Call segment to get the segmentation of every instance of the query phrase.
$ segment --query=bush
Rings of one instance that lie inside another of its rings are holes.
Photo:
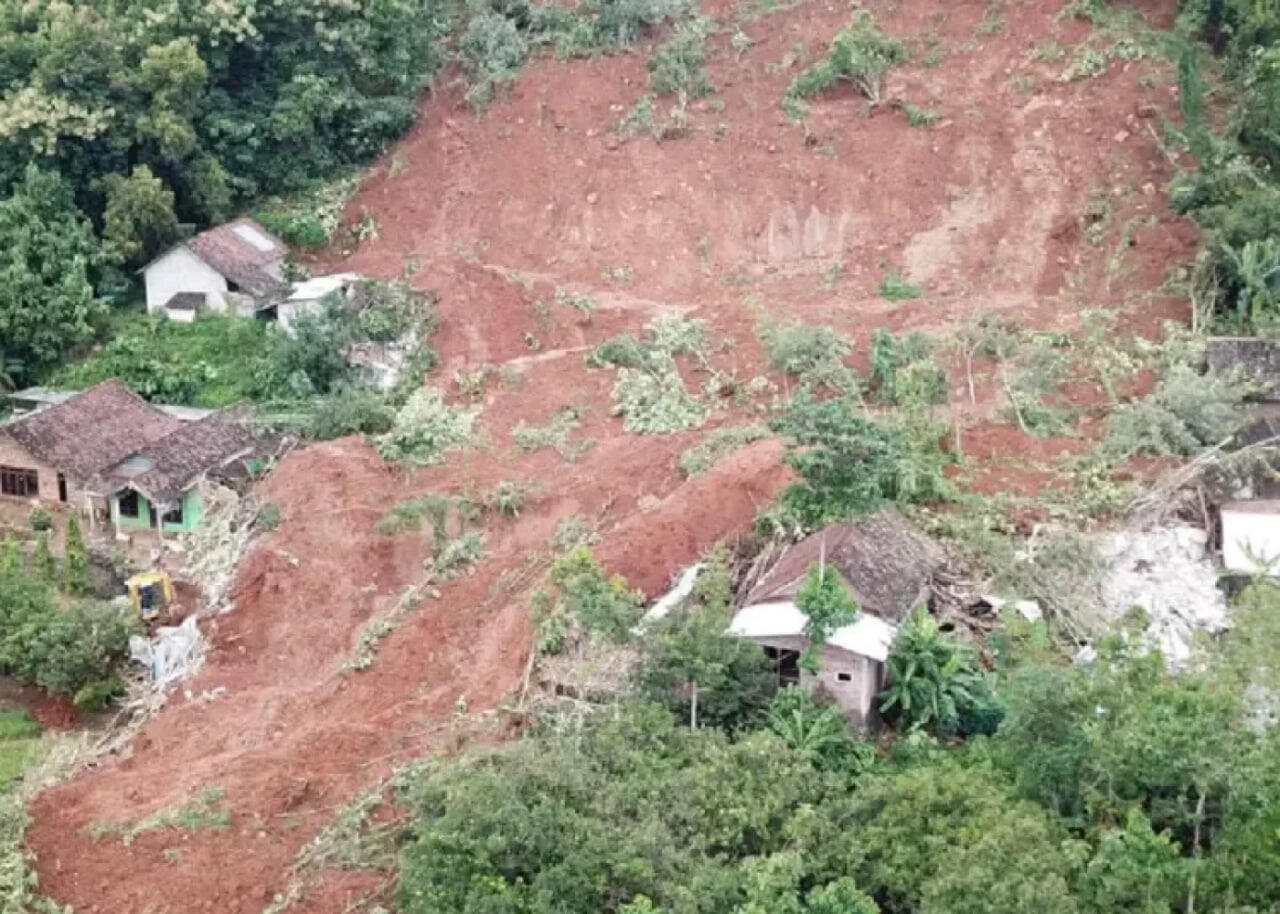
[[[416,466],[442,463],[446,451],[466,445],[471,439],[474,422],[480,411],[478,406],[469,408],[450,406],[444,402],[442,391],[434,387],[423,387],[413,394],[396,415],[392,428],[378,439],[377,445],[379,452],[386,460]]]
[[[620,368],[612,393],[613,401],[612,413],[624,417],[624,427],[627,431],[642,434],[664,434],[696,428],[704,422],[708,412],[707,406],[688,391],[674,361],[667,357],[658,357],[649,369]]]
[[[0,670],[23,681],[37,684],[51,693],[75,696],[83,687],[113,679],[116,667],[126,656],[129,635],[136,629],[136,620],[128,607],[80,601],[62,610],[55,603],[51,588],[35,579],[19,576],[6,578],[0,592]]]
[[[480,106],[490,101],[497,86],[514,79],[529,53],[526,41],[513,20],[494,12],[483,12],[470,20],[459,42],[459,54],[470,83],[466,98],[474,105]]]
[[[588,632],[597,633],[618,644],[624,644],[631,640],[631,630],[639,619],[644,595],[630,589],[625,579],[619,576],[608,577],[587,548],[583,545],[553,562],[549,579],[558,587],[563,612]]]
[[[689,722],[692,702],[691,683],[697,683],[698,725],[735,732],[757,725],[777,687],[777,678],[762,650],[753,643],[725,634],[733,614],[731,582],[727,565],[715,558],[700,575],[691,597],[661,620],[646,623],[642,658],[634,676],[637,693],[646,699],[667,706],[679,721]]]
[[[766,426],[759,424],[720,428],[713,431],[696,445],[683,451],[678,460],[678,466],[684,476],[689,477],[705,472],[729,455],[753,442],[768,437],[770,433]]]
[[[801,73],[786,90],[784,101],[794,104],[800,100],[812,98],[826,91],[842,80],[850,81],[860,93],[875,104],[880,101],[883,75],[893,66],[906,60],[909,55],[907,48],[901,41],[884,35],[878,28],[871,13],[863,11],[858,14],[850,27],[837,33],[825,58]]]
[[[878,399],[900,406],[915,405],[938,405],[946,402],[948,386],[946,374],[930,357],[930,345],[922,335],[913,332],[900,340],[884,328],[878,328],[873,335],[871,351],[871,371]]]
[[[1154,392],[1142,400],[1120,405],[1109,418],[1103,450],[1114,458],[1125,458],[1137,454],[1160,456],[1193,456],[1205,447],[1216,445],[1238,431],[1248,418],[1241,406],[1249,388],[1239,381],[1212,373],[1201,375],[1188,366],[1179,364],[1173,367],[1159,383]]]
[[[393,427],[396,413],[389,404],[385,395],[366,387],[343,385],[316,402],[306,427],[308,436],[317,440],[327,440],[354,434],[379,435],[386,433]]]
[[[794,320],[788,322],[762,324],[757,330],[768,361],[775,370],[797,376],[803,388],[813,390],[825,387],[840,393],[856,393],[859,385],[856,375],[842,363],[852,349],[851,340],[829,327],[808,325]]]
[[[37,506],[33,508],[28,517],[28,523],[32,531],[39,533],[46,533],[52,530],[53,526],[53,520],[49,511],[42,506]]]
[[[88,554],[81,532],[77,514],[73,512],[68,516],[65,537],[63,590],[72,596],[84,596],[91,591],[88,562]]]
[[[917,299],[923,294],[920,288],[910,283],[898,272],[890,272],[883,277],[879,286],[879,295],[886,300],[894,302]]]
[[[627,47],[633,45],[647,32],[667,20],[678,16],[686,9],[683,0],[587,0],[586,7],[595,13],[595,33],[597,42],[606,47]]]
[[[657,50],[649,62],[650,78],[650,89],[657,94],[682,94],[689,97],[702,97],[714,90],[707,73],[705,43],[713,25],[707,20],[700,18],[677,25],[674,35]]]

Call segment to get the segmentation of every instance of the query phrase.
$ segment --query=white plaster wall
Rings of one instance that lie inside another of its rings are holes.
[[[1266,569],[1272,576],[1280,576],[1280,514],[1265,512],[1225,508],[1221,511],[1223,563],[1227,570],[1252,574]]]
[[[229,288],[225,278],[184,246],[177,246],[144,269],[144,278],[148,311],[153,312],[161,309],[174,294],[181,292],[201,292],[205,294],[206,306],[212,311],[222,311],[225,306],[225,294]]]

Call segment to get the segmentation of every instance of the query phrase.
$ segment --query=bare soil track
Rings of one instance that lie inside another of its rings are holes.
[[[820,54],[850,11],[813,1],[763,16],[717,1],[704,10],[722,22],[710,68],[717,95],[692,104],[693,129],[680,139],[618,138],[611,129],[647,86],[643,53],[572,63],[534,61],[504,98],[477,117],[451,88],[425,101],[420,122],[357,193],[348,216],[373,215],[379,235],[346,257],[331,253],[322,264],[391,278],[412,265],[415,283],[440,295],[439,383],[485,364],[509,364],[520,376],[490,381],[483,395],[485,444],[426,471],[400,475],[354,438],[312,447],[290,456],[264,485],[263,498],[282,507],[281,529],[260,541],[239,572],[235,610],[211,625],[215,647],[203,672],[143,729],[130,754],[38,797],[29,835],[44,892],[82,912],[258,912],[288,883],[292,858],[342,804],[408,757],[449,746],[447,724],[461,695],[471,711],[491,708],[519,686],[531,640],[524,611],[540,553],[560,518],[583,514],[602,531],[598,555],[651,594],[709,545],[744,528],[786,482],[777,441],[759,442],[702,477],[683,483],[674,461],[699,435],[627,436],[607,409],[611,374],[583,366],[584,348],[624,329],[637,331],[663,306],[687,308],[732,342],[714,357],[744,380],[764,371],[754,329],[759,313],[831,325],[855,337],[861,364],[874,328],[946,330],[982,312],[998,311],[1028,326],[1071,328],[1083,307],[1123,308],[1126,328],[1150,334],[1184,305],[1159,293],[1170,266],[1188,259],[1195,234],[1166,210],[1160,191],[1171,172],[1147,125],[1176,107],[1163,64],[1115,64],[1104,76],[1072,83],[1058,81],[1064,62],[1031,62],[1031,49],[1049,39],[1068,47],[1088,33],[1086,24],[1058,20],[1060,0],[999,3],[1004,29],[985,35],[986,0],[871,2],[884,29],[916,43],[914,62],[889,75],[886,96],[937,109],[942,120],[929,130],[909,127],[900,111],[840,92],[814,103],[808,129],[789,123],[777,104],[800,59]],[[490,523],[484,562],[405,618],[367,672],[342,672],[360,625],[422,576],[423,539],[378,536],[373,524],[395,501],[429,490],[486,492],[500,480],[538,481],[536,503],[518,517]],[[1053,478],[1053,461],[1074,442],[1033,442],[977,409],[968,429],[981,488],[1024,492]],[[87,835],[94,821],[134,821],[214,784],[225,790],[233,821],[227,830],[149,832],[130,845]],[[511,445],[510,429],[519,419],[540,424],[565,405],[578,406],[595,447],[570,464],[551,450],[523,453]],[[335,874],[306,893],[297,910],[341,912],[363,880]],[[900,270],[926,294],[896,305],[878,298],[877,285],[889,270]],[[1108,199],[1112,223],[1097,245],[1081,231],[1088,200]],[[553,302],[555,289],[587,294],[597,307],[589,317]],[[1175,0],[1143,0],[1148,21],[1168,23]],[[755,43],[739,54],[728,43],[738,26]],[[220,685],[226,695],[206,702],[200,695]],[[996,397],[988,378],[979,401]],[[938,65],[923,64],[931,43]]]

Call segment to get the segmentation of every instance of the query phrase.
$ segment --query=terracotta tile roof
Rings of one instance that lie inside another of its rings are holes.
[[[809,568],[825,556],[826,563],[837,570],[848,584],[854,598],[866,612],[896,623],[927,596],[933,573],[943,564],[944,554],[938,545],[917,533],[896,512],[884,510],[855,524],[833,525],[808,537],[788,549],[750,592],[745,605],[793,599],[800,589]]]
[[[84,481],[116,463],[138,448],[171,432],[182,425],[181,421],[152,406],[118,380],[111,379],[64,401],[0,426],[0,431],[7,433],[33,455],[79,481]]]
[[[206,263],[237,285],[245,292],[257,297],[284,296],[288,291],[288,285],[278,275],[280,266],[288,251],[283,242],[251,219],[240,219],[210,229],[192,238],[185,244]]]
[[[251,451],[257,439],[249,427],[240,421],[236,410],[220,411],[195,422],[181,423],[178,428],[125,456],[104,472],[94,483],[95,490],[106,494],[131,485],[156,503],[169,504],[176,502],[184,491],[203,474],[219,468],[237,456]]]

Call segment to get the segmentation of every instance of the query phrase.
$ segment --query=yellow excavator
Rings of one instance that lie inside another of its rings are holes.
[[[174,601],[174,591],[171,579],[167,573],[160,571],[150,571],[136,574],[129,578],[126,583],[130,603],[142,622],[149,624],[158,620]]]

